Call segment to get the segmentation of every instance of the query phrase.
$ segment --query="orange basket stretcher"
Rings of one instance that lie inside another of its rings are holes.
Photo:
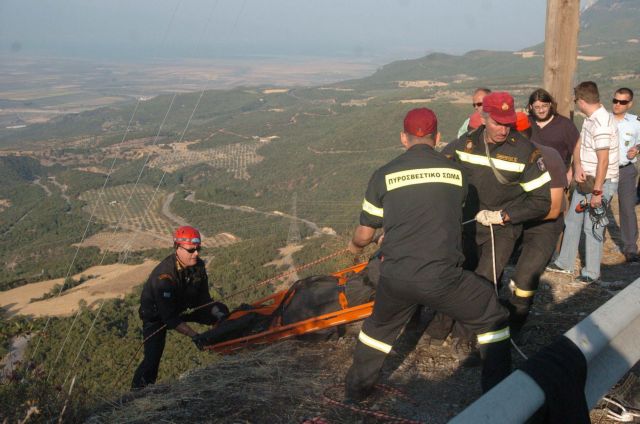
[[[221,354],[229,354],[241,349],[251,346],[268,344],[296,336],[315,332],[332,327],[353,322],[364,319],[371,315],[373,308],[373,301],[353,306],[349,305],[346,297],[342,291],[339,296],[340,310],[328,313],[293,323],[287,324],[282,323],[281,317],[276,317],[265,331],[205,346],[204,349],[214,351]],[[253,302],[250,310],[237,310],[231,313],[228,319],[237,319],[249,313],[257,313],[270,317],[286,300],[289,290],[283,290]],[[338,286],[344,286],[351,275],[363,271],[367,265],[367,261],[331,274],[330,275],[338,278]]]

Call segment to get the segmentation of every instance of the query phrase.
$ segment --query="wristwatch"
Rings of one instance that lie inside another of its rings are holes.
[[[599,196],[603,194],[602,190],[598,190],[594,189],[593,191],[592,189],[592,194],[595,196]]]

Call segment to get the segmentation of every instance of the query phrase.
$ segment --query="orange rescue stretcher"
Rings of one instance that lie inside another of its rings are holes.
[[[277,317],[270,324],[267,330],[253,334],[205,346],[204,349],[214,351],[221,354],[229,354],[250,346],[267,344],[297,336],[318,331],[364,319],[371,315],[373,308],[373,301],[353,306],[349,305],[346,297],[343,292],[339,295],[340,310],[292,323],[283,325],[281,317]],[[258,300],[250,304],[251,310],[237,310],[232,312],[228,319],[237,319],[249,313],[258,313],[265,316],[272,316],[284,301],[290,290],[283,290]],[[349,277],[364,270],[367,265],[367,261],[331,274],[330,275],[338,278],[338,286],[344,286],[347,282]]]

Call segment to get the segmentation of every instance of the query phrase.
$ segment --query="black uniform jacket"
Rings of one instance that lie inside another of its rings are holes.
[[[175,254],[171,254],[155,267],[143,287],[139,312],[141,319],[145,322],[154,322],[161,321],[171,330],[183,322],[193,321],[205,324],[213,324],[215,320],[208,307],[203,308],[184,316],[179,315],[186,310],[212,302],[209,292],[208,279],[203,261],[199,258],[195,266],[183,268],[178,262]]]
[[[463,166],[469,181],[469,191],[468,206],[481,210],[505,210],[508,214],[512,224],[543,218],[548,213],[550,206],[550,184],[551,178],[545,167],[540,151],[528,140],[515,131],[509,134],[507,140],[501,144],[489,144],[490,157],[494,167],[508,182],[504,184],[500,183],[495,174],[486,155],[484,140],[484,125],[475,130],[448,144],[443,150],[444,154]]]
[[[461,229],[462,207],[466,194],[466,181],[460,167],[427,145],[418,144],[379,169],[371,177],[365,197],[359,224],[374,228],[384,227],[385,237],[380,250],[384,258],[381,268],[381,274],[389,278],[416,281],[446,280],[458,278],[461,272],[460,265],[464,259],[461,250]]]

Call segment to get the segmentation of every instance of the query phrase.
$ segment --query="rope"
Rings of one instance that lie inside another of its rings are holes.
[[[496,296],[498,296],[498,287],[496,269],[495,243],[493,225],[491,224],[489,225],[490,229],[491,238],[492,256],[493,280]],[[510,343],[524,360],[528,360],[527,356],[520,348],[511,337],[510,339]]]
[[[64,380],[61,386],[64,386],[70,374],[72,369],[74,369],[76,363],[79,358],[82,351],[95,325],[105,303],[105,301],[103,300],[94,319],[93,319],[90,327],[86,334],[86,335],[70,367],[70,370]],[[75,381],[75,376],[74,379]]]
[[[607,417],[619,422],[633,422],[635,418],[640,417],[640,410],[631,407],[625,406],[619,402],[608,396],[605,396],[601,399],[606,402],[604,408],[606,411],[606,415]],[[608,406],[613,405],[618,408],[618,411],[615,411]]]
[[[338,256],[348,251],[348,248],[345,248],[306,264],[292,269],[288,271],[278,275],[259,282],[252,285],[244,289],[239,290],[230,294],[221,300],[226,300],[230,298],[234,297],[247,291],[253,288],[256,288],[265,285],[283,278],[299,271],[310,267]],[[203,306],[210,305],[208,304]]]
[[[83,308],[79,308],[69,328],[61,346],[55,359],[52,365],[49,373],[47,377],[46,382],[48,382],[54,370],[57,363],[61,356],[63,350],[69,338],[71,331],[75,325],[80,314]]]
[[[134,353],[131,358],[127,365],[124,369],[120,374],[116,380],[117,383],[120,383],[122,378],[129,368],[141,349],[147,341],[157,334],[166,329],[166,324],[165,324],[157,330],[143,340]]]
[[[80,242],[77,245],[74,255],[65,275],[64,282],[69,278],[73,266],[76,260],[83,241],[86,237],[99,203],[99,200],[104,193],[105,188],[110,179],[116,164],[117,156],[115,156],[112,162],[108,173],[98,195],[98,199],[92,209],[91,214],[81,238]],[[45,333],[51,320],[51,316],[49,316],[46,321],[44,328],[39,334],[38,340],[29,360],[32,361],[36,354],[42,338],[41,335]],[[128,133],[140,103],[139,97],[138,99],[124,133],[120,144],[123,144]],[[55,297],[59,297],[63,291],[64,283],[63,283]],[[63,345],[58,355],[62,352],[62,348],[64,348],[64,342]],[[65,338],[65,343],[69,336],[69,333]]]
[[[101,196],[113,171],[118,156],[115,156],[112,162],[111,167],[100,192],[98,200],[93,207],[91,215],[81,241],[78,245],[75,255],[67,273],[67,277],[76,258],[81,244],[87,233],[88,229],[98,205]],[[137,186],[139,182],[151,156],[150,153],[142,165],[133,188],[126,202],[125,206],[113,232],[114,236],[116,234],[125,215],[129,204],[135,192]],[[177,91],[173,96],[162,121],[154,138],[152,145],[155,145],[158,139],[177,95]],[[53,372],[67,341],[75,323],[75,318],[68,331],[64,341],[60,349],[47,379],[47,381]],[[120,144],[124,142],[131,126],[134,117],[140,103],[140,99],[139,97]],[[174,9],[172,14],[171,19],[163,38],[161,45],[165,43],[169,31],[181,2],[179,2]],[[89,330],[76,355],[74,362],[78,359],[95,323],[95,318]],[[102,265],[109,251],[107,248],[100,261],[99,265]],[[50,319],[50,316],[45,325],[46,329]],[[34,356],[38,346],[37,344],[32,357]],[[100,311],[104,304],[104,300],[100,307]],[[58,295],[63,291],[61,289]],[[68,373],[65,382],[69,376]],[[217,6],[217,1],[214,8]],[[99,310],[98,315],[99,317],[100,312]],[[153,196],[151,200],[153,202]],[[161,178],[160,185],[162,180]]]
[[[358,414],[371,416],[383,420],[390,422],[402,424],[423,424],[423,421],[414,420],[405,418],[380,411],[375,411],[369,408],[345,403],[345,402],[332,398],[329,394],[330,391],[338,389],[344,390],[344,384],[338,384],[329,387],[324,391],[323,396],[325,402],[351,411]],[[410,399],[408,395],[398,389],[383,385],[377,384],[374,387],[388,393],[395,394],[399,394],[408,399]]]
[[[115,235],[126,212],[129,204],[134,194],[138,184],[151,156],[149,153],[141,168],[136,181],[114,230],[113,234]],[[157,141],[177,95],[176,91],[173,96],[155,137],[152,145],[155,145]],[[179,2],[174,9],[171,18],[170,22],[164,34],[161,45],[164,45],[166,39],[175,17],[176,13],[182,2]],[[205,89],[203,89],[181,136],[180,141],[182,140],[204,93]],[[204,38],[204,36],[208,30],[213,13],[219,4],[217,0],[212,9],[203,31],[203,35],[200,40],[200,43]],[[140,102],[139,98],[121,142],[124,142],[134,116]],[[74,363],[78,358],[87,340],[95,323],[95,319],[82,344],[77,353]],[[160,186],[166,174],[165,170],[157,186],[149,203],[151,205]],[[101,259],[99,265],[102,265],[108,253],[108,249],[106,249],[104,254]],[[117,157],[114,157],[109,174],[110,177]],[[99,202],[96,203],[92,212],[92,217],[95,210]],[[73,326],[72,324],[65,340],[65,343]],[[107,182],[106,180],[101,190],[104,191]],[[58,358],[64,347],[64,343],[58,354]],[[104,300],[100,308],[104,305]],[[243,4],[242,11],[244,8],[244,2]],[[67,375],[66,382],[69,375]],[[180,81],[182,81],[182,75]],[[91,222],[91,217],[89,223]]]

